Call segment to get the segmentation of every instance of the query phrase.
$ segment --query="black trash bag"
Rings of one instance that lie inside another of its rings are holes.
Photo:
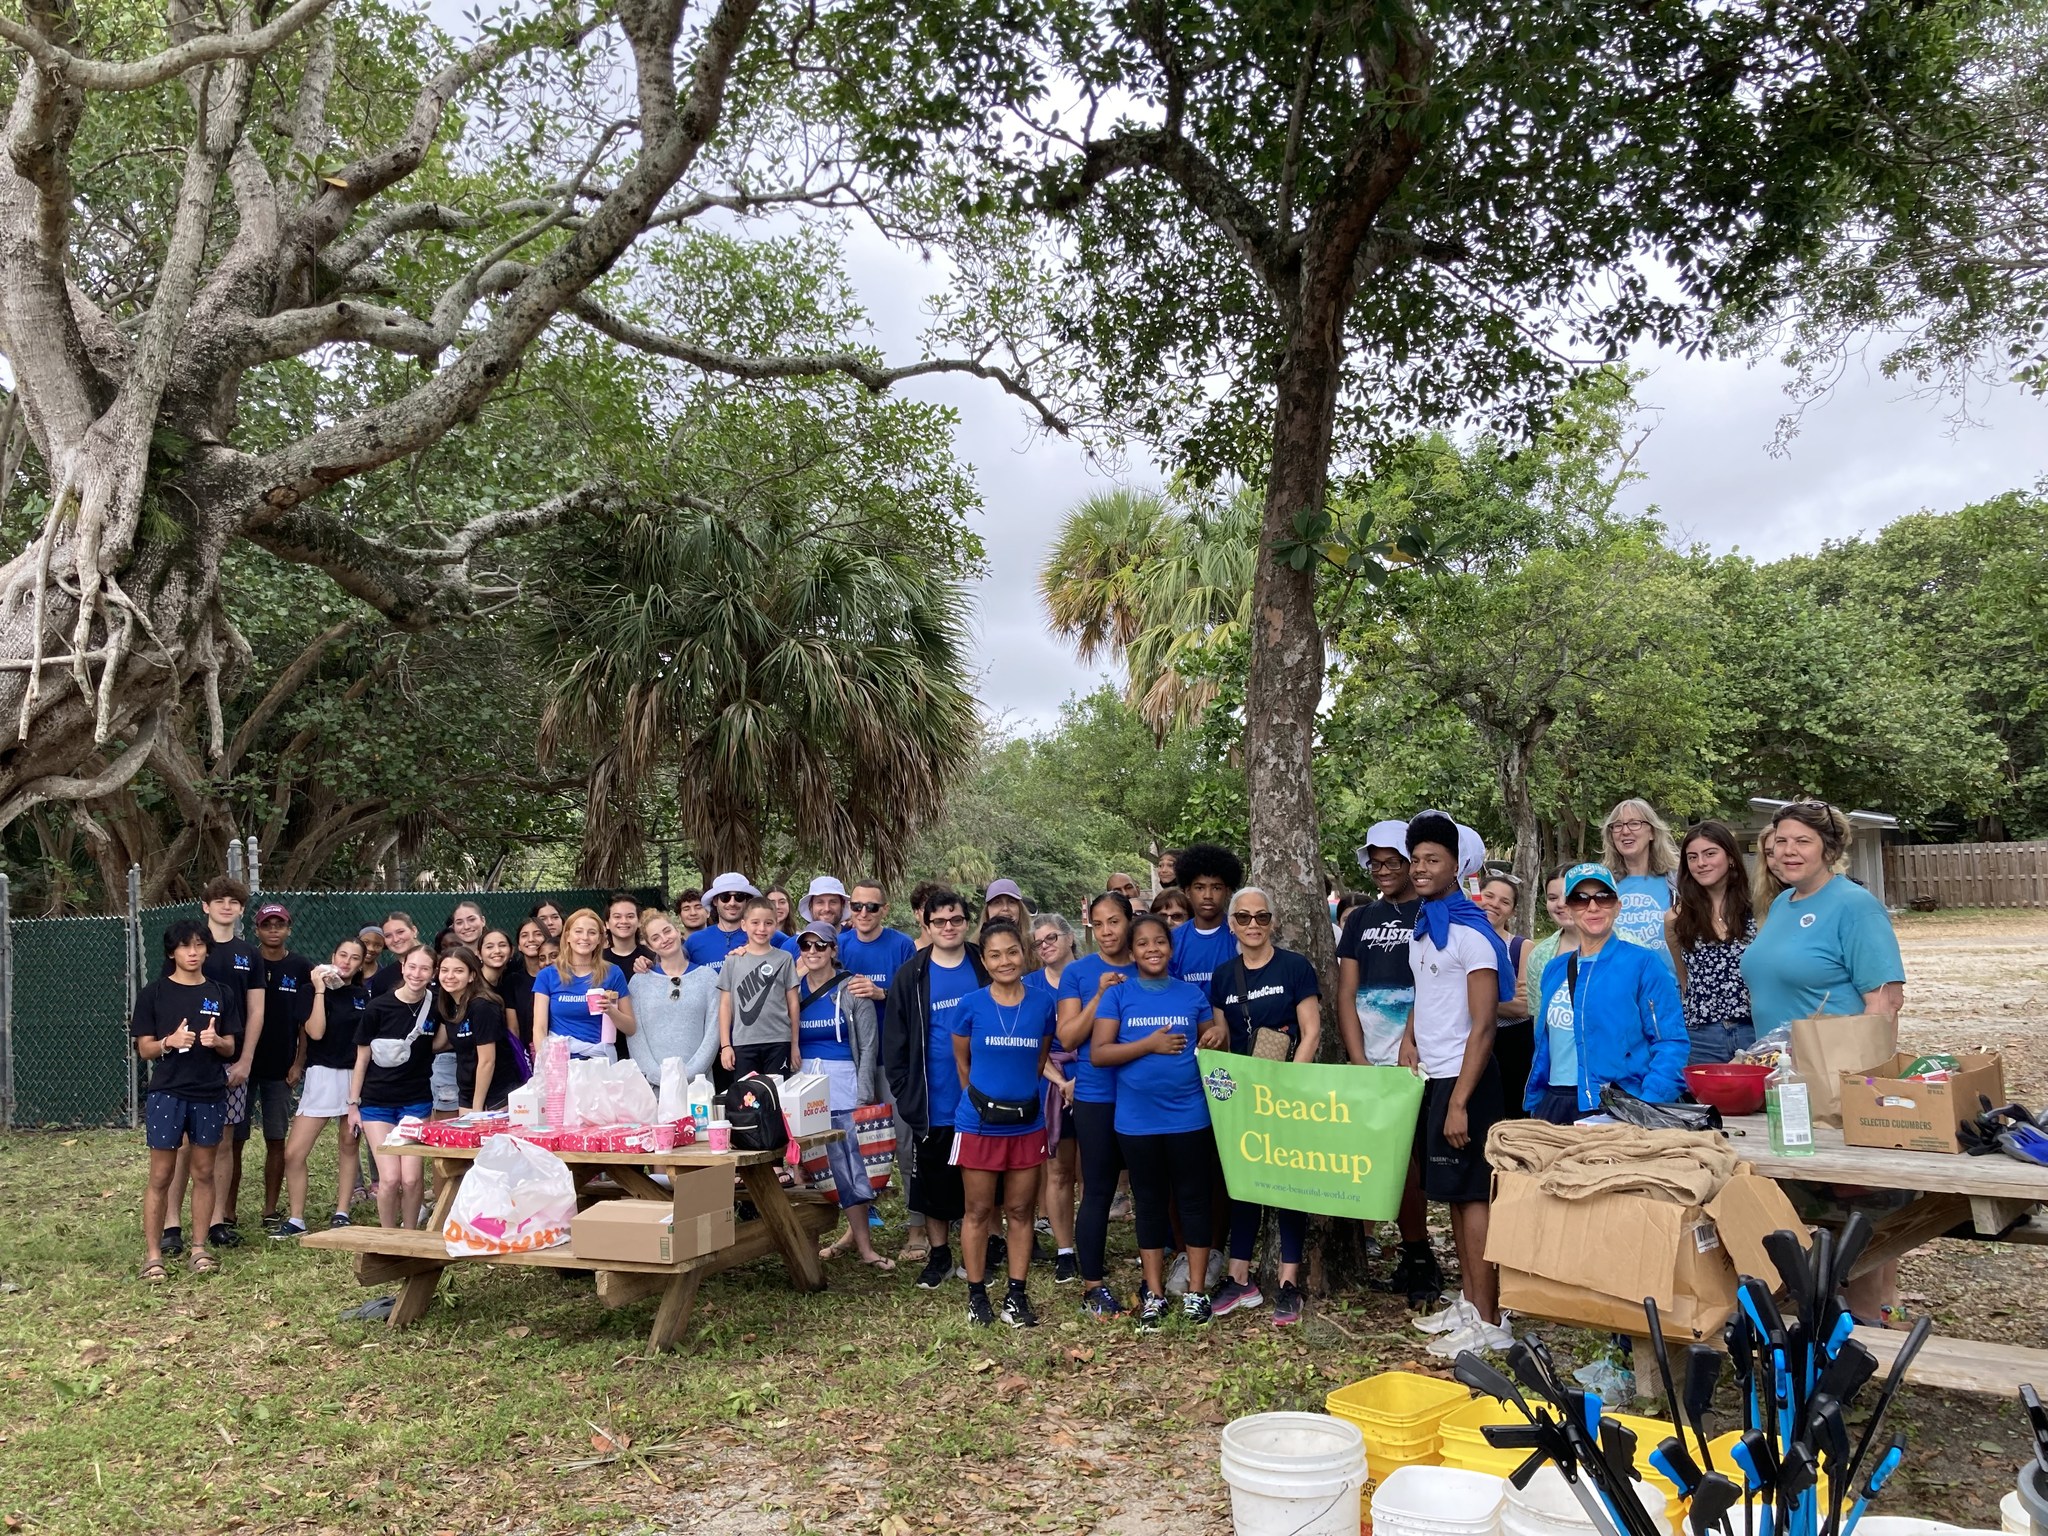
[[[1657,1104],[1643,1100],[1610,1083],[1603,1089],[1600,1100],[1601,1110],[1616,1120],[1647,1130],[1718,1131],[1722,1130],[1722,1116],[1717,1108],[1695,1104]]]

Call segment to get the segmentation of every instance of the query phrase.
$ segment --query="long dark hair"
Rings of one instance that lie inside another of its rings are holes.
[[[1701,943],[1716,940],[1713,895],[1693,876],[1685,855],[1692,841],[1706,840],[1721,848],[1728,862],[1728,873],[1723,883],[1723,917],[1729,939],[1740,940],[1747,931],[1753,912],[1750,885],[1742,849],[1732,829],[1718,820],[1707,820],[1688,830],[1680,842],[1675,897],[1675,934],[1681,951],[1690,951]]]
[[[443,950],[436,958],[436,977],[442,960],[453,958],[466,966],[471,974],[471,983],[459,998],[435,986],[434,991],[434,1017],[442,1022],[452,1023],[460,1020],[467,1012],[471,1002],[480,997],[502,1006],[502,1000],[485,977],[483,964],[475,951],[458,942]]]

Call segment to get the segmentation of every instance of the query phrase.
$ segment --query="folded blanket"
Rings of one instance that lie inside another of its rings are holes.
[[[1535,1120],[1501,1122],[1492,1129],[1485,1153],[1494,1170],[1534,1176],[1543,1192],[1565,1199],[1583,1199],[1610,1193],[1646,1194],[1686,1204],[1702,1205],[1717,1195],[1738,1166],[1738,1155],[1720,1134],[1707,1132],[1649,1131],[1629,1126],[1557,1126]]]

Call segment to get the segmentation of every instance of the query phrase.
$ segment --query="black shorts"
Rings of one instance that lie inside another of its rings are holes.
[[[752,1073],[782,1077],[789,1074],[789,1042],[785,1039],[775,1042],[761,1042],[735,1045],[734,1078]]]
[[[950,1162],[955,1136],[954,1127],[947,1125],[934,1127],[925,1135],[909,1142],[911,1155],[907,1183],[907,1208],[929,1219],[948,1222],[961,1221],[965,1211],[964,1187],[960,1169]]]
[[[1491,1172],[1484,1153],[1489,1130],[1504,1117],[1501,1077],[1497,1063],[1489,1059],[1467,1105],[1469,1139],[1463,1148],[1452,1147],[1443,1138],[1443,1125],[1457,1079],[1430,1079],[1426,1086],[1416,1154],[1420,1161],[1422,1189],[1428,1199],[1452,1204],[1488,1201],[1490,1197]]]

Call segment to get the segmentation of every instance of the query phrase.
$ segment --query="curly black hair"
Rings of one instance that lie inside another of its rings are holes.
[[[1458,857],[1460,844],[1458,828],[1451,818],[1440,813],[1426,812],[1411,820],[1407,829],[1407,841],[1411,851],[1421,842],[1433,843],[1448,850],[1455,861]]]
[[[1234,892],[1244,884],[1244,867],[1239,857],[1223,846],[1207,842],[1195,842],[1178,851],[1175,857],[1176,883],[1184,892],[1198,879],[1206,876],[1221,879],[1227,889]]]

